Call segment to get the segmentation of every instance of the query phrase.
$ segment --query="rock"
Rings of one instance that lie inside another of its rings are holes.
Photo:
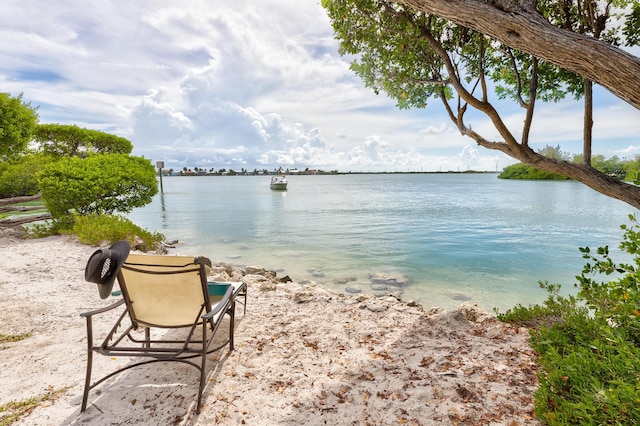
[[[235,270],[230,264],[223,262],[218,262],[215,267],[215,268],[219,268],[223,270],[228,274],[231,275],[233,274]]]
[[[431,308],[424,313],[428,316],[436,315],[439,314],[443,312],[441,308],[439,307],[433,307]]]
[[[406,275],[394,276],[383,273],[373,273],[369,275],[369,279],[375,284],[381,284],[394,286],[399,287],[403,287],[408,285],[411,281]]]
[[[133,239],[133,243],[131,248],[134,250],[138,250],[143,252],[147,252],[147,247],[143,239],[136,235],[135,235]]]
[[[269,281],[265,282],[263,282],[259,284],[259,287],[258,287],[260,291],[276,291],[277,289],[277,284],[273,282]]]
[[[243,283],[244,281],[248,285],[256,284],[260,284],[266,282],[273,282],[266,277],[262,275],[254,274],[248,274],[242,277],[242,279]]]
[[[5,228],[4,227],[0,228],[0,237],[11,238],[21,238],[25,235],[25,230],[24,226],[20,225],[16,225],[18,226],[14,226]]]
[[[312,276],[316,278],[320,278],[325,277],[325,273],[321,271],[312,269],[307,271],[312,274]]]
[[[462,301],[467,301],[471,300],[471,297],[463,293],[457,292],[451,292],[453,293],[449,293],[449,295],[453,300]]]
[[[208,280],[211,281],[222,282],[226,282],[233,281],[226,271],[218,269],[212,269],[210,273],[208,275]]]
[[[488,320],[493,320],[496,318],[494,316],[478,307],[477,303],[468,302],[464,302],[458,309],[464,316],[468,321],[481,323]]]
[[[348,282],[352,282],[357,281],[357,277],[353,276],[349,277],[347,277],[337,278],[333,280],[333,283],[336,284],[347,284]]]
[[[307,292],[301,291],[303,292],[296,292],[293,296],[292,298],[295,302],[300,303],[307,303],[313,300],[313,293]]]
[[[160,242],[161,245],[166,249],[171,248],[175,248],[178,243],[178,240],[174,240],[172,241],[168,241],[170,242],[164,241]]]
[[[371,289],[375,292],[385,292],[388,290],[388,286],[383,284],[371,284]]]
[[[367,303],[363,305],[362,304],[361,308],[365,308],[372,312],[382,312],[387,311],[388,307],[387,305],[383,305],[370,303]]]
[[[472,326],[471,322],[468,320],[460,310],[456,310],[452,311],[446,311],[433,315],[430,320],[448,329],[456,331],[465,331],[469,330]]]
[[[411,299],[406,302],[406,304],[407,306],[412,307],[421,307],[423,306],[415,301],[416,300]]]
[[[293,281],[288,275],[283,277],[278,280],[280,283],[284,283],[291,282]]]
[[[245,270],[247,274],[260,274],[266,272],[265,268],[264,268],[260,266],[247,266]]]
[[[361,289],[357,287],[351,287],[351,286],[345,288],[345,292],[352,294],[357,294],[362,292],[362,289]]]

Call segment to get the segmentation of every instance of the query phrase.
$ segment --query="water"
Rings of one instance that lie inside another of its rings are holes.
[[[468,298],[488,310],[497,307],[503,310],[520,303],[525,305],[541,302],[547,296],[537,285],[539,280],[562,284],[569,292],[584,263],[577,247],[618,246],[622,235],[621,226],[635,210],[626,204],[602,195],[577,182],[500,180],[493,174],[374,174],[363,175],[289,176],[289,189],[283,192],[269,190],[269,176],[163,177],[164,193],[156,196],[151,204],[130,214],[129,218],[142,227],[163,233],[168,240],[180,240],[175,253],[209,256],[214,262],[223,261],[237,266],[258,265],[277,271],[279,276],[288,275],[298,282],[312,281],[330,288],[343,291],[349,286],[372,294],[369,275],[376,272],[408,277],[411,281],[402,294],[403,300],[415,299],[426,307],[437,306],[451,310]]]

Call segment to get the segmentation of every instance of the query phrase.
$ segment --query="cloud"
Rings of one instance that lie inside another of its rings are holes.
[[[406,170],[427,171],[466,169],[493,170],[512,161],[501,153],[479,148],[460,134],[436,100],[424,110],[399,111],[392,99],[372,93],[350,70],[347,61],[338,54],[338,46],[328,19],[319,3],[294,0],[266,0],[259,2],[244,0],[158,0],[151,2],[61,1],[50,3],[27,0],[5,0],[0,18],[0,83],[5,91],[15,94],[23,92],[25,99],[40,107],[40,121],[73,124],[108,131],[131,139],[135,154],[163,161],[171,167],[260,168],[294,167],[362,171]],[[616,152],[637,145],[639,113],[600,88],[595,88],[599,102],[595,114],[595,151]],[[538,106],[531,136],[532,146],[562,145],[563,150],[579,152],[582,129],[581,105],[570,100]],[[492,140],[501,140],[493,125],[485,116],[469,111],[466,124]],[[516,135],[522,125],[523,111],[509,103],[499,102],[502,116]]]

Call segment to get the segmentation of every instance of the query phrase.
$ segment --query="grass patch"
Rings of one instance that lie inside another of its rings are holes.
[[[8,426],[13,424],[31,413],[37,407],[48,401],[55,401],[59,397],[71,387],[67,387],[60,389],[55,389],[50,386],[46,393],[20,401],[11,401],[5,404],[0,405],[0,426]]]
[[[97,245],[112,244],[121,240],[126,240],[133,246],[143,251],[151,251],[158,248],[165,238],[163,234],[149,231],[136,225],[124,216],[112,214],[88,214],[86,215],[71,215],[61,219],[55,219],[43,224],[35,224],[27,227],[28,237],[33,238],[39,238],[52,235],[65,234],[77,235],[79,243],[91,245]]]
[[[11,335],[8,335],[0,333],[0,344],[2,344],[12,342],[17,342],[28,338],[32,336],[31,332],[27,333]]]

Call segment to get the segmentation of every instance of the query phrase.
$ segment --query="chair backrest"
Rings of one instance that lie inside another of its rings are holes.
[[[204,264],[197,264],[193,257],[183,256],[173,256],[129,254],[118,275],[118,279],[123,296],[127,304],[131,319],[135,326],[141,325],[167,328],[191,326],[198,321],[200,315],[211,310],[207,284],[206,272]]]

